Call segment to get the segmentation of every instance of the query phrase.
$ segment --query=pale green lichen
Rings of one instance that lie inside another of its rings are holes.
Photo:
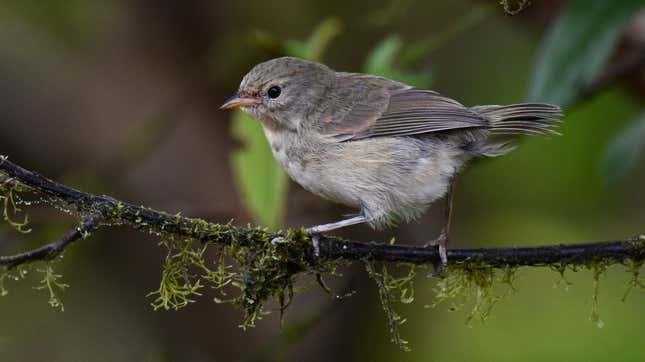
[[[60,311],[64,311],[64,306],[60,298],[58,297],[57,292],[62,292],[70,286],[62,282],[61,281],[62,275],[55,273],[50,263],[47,263],[44,269],[38,269],[39,272],[43,273],[43,279],[39,283],[41,284],[34,289],[38,290],[45,290],[48,292],[49,296],[48,302],[51,307],[59,309]]]
[[[605,273],[607,267],[607,263],[603,262],[599,262],[589,265],[588,268],[593,272],[592,300],[591,307],[590,320],[595,323],[598,328],[602,328],[604,325],[604,323],[600,317],[599,310],[599,292],[600,276]]]
[[[429,307],[435,308],[444,303],[450,303],[449,310],[457,310],[468,304],[473,304],[467,315],[468,324],[475,318],[484,321],[489,317],[495,305],[511,292],[515,291],[514,283],[517,268],[505,267],[502,271],[501,275],[491,266],[473,260],[462,263],[457,263],[449,265],[443,278],[437,282],[434,289],[435,295],[435,301]],[[496,293],[494,288],[497,283],[506,286],[504,293]]]
[[[370,278],[374,280],[377,286],[380,302],[388,320],[388,326],[391,337],[391,341],[404,351],[410,351],[407,341],[400,337],[399,327],[407,321],[393,308],[393,304],[398,303],[408,304],[414,302],[414,278],[416,274],[415,265],[406,265],[409,269],[407,273],[402,276],[397,277],[388,272],[386,265],[382,265],[380,272],[376,271],[375,263],[365,259],[364,264]]]
[[[27,188],[21,185],[10,178],[0,181],[0,204],[2,208],[3,219],[7,224],[20,233],[28,233],[32,231],[29,227],[29,216],[25,214],[22,221],[17,221],[13,220],[13,217],[22,211],[18,206],[16,200],[16,194],[19,192],[23,192],[27,190]]]
[[[626,290],[621,301],[625,302],[630,293],[634,288],[637,288],[645,290],[645,284],[641,278],[640,270],[645,260],[634,261],[630,259],[626,263],[627,272],[631,274],[631,278],[627,281],[626,286]]]
[[[14,278],[6,268],[2,267],[1,269],[0,267],[0,296],[5,296],[9,294],[9,292],[5,285],[6,280],[12,278]]]
[[[341,263],[337,261],[316,259],[307,254],[310,249],[310,241],[302,230],[289,230],[281,240],[269,239],[270,234],[265,230],[258,228],[237,233],[231,228],[214,228],[209,224],[200,220],[194,220],[193,224],[185,227],[192,233],[198,233],[207,242],[202,242],[189,238],[164,240],[163,244],[168,250],[164,265],[160,287],[149,295],[155,297],[152,305],[154,309],[178,309],[186,306],[208,289],[213,290],[216,294],[214,302],[232,304],[242,309],[245,315],[240,327],[246,328],[255,326],[255,322],[267,313],[264,305],[271,300],[277,300],[282,313],[290,303],[294,293],[294,285],[296,278],[305,275],[315,276],[320,273],[333,274]],[[227,245],[219,241],[224,238],[229,238]],[[294,243],[303,246],[294,248]]]
[[[204,264],[203,254],[206,250],[205,246],[195,249],[190,240],[184,240],[184,242],[178,243],[168,240],[164,240],[159,244],[167,247],[168,253],[165,260],[159,289],[153,292],[148,294],[148,296],[157,296],[151,304],[155,310],[162,309],[172,309],[177,310],[184,307],[190,303],[194,302],[194,297],[201,296],[200,290],[203,286],[198,278],[193,273],[190,269],[194,266],[199,266]]]
[[[556,288],[563,287],[564,291],[568,291],[572,284],[566,277],[565,274],[568,267],[573,269],[573,271],[576,271],[575,266],[569,266],[565,263],[557,263],[549,266],[550,268],[558,273],[559,277],[554,283],[553,287]]]
[[[10,178],[3,176],[0,181],[0,204],[2,208],[2,213],[4,221],[12,228],[20,233],[27,234],[33,230],[29,227],[29,218],[26,214],[22,217],[22,221],[17,221],[13,219],[23,211],[18,205],[31,203],[21,199],[19,194],[32,190],[28,187],[23,185]],[[62,311],[64,310],[64,306],[61,300],[57,295],[57,291],[62,291],[70,286],[61,282],[62,275],[55,273],[50,262],[46,261],[44,269],[36,269],[43,273],[43,278],[34,289],[39,290],[46,290],[49,295],[48,301],[49,305]],[[8,270],[7,267],[0,267],[0,296],[6,296],[8,292],[5,281],[9,280],[18,281],[26,278],[30,270],[34,269],[34,265],[43,261],[36,261],[19,265],[14,270]],[[0,158],[0,163],[4,160]]]
[[[65,201],[45,201],[67,212],[71,209],[80,216],[101,214],[107,220],[105,224],[126,223],[164,238],[161,243],[168,251],[163,267],[159,288],[150,294],[154,299],[152,305],[154,309],[179,309],[187,306],[203,294],[214,292],[213,300],[217,303],[229,303],[242,309],[244,313],[241,328],[251,327],[268,312],[264,306],[272,300],[278,301],[281,317],[294,298],[294,294],[308,290],[317,282],[329,295],[334,295],[323,282],[323,275],[338,275],[337,270],[350,262],[316,257],[312,255],[311,241],[303,230],[290,230],[285,233],[272,234],[261,228],[237,228],[230,224],[211,224],[199,219],[185,219],[180,214],[172,215],[161,213],[158,224],[141,214],[156,211],[143,208],[134,208],[120,202],[92,205],[82,204],[65,206]],[[464,262],[450,264],[443,278],[436,283],[434,307],[450,301],[452,310],[473,303],[466,320],[480,319],[484,322],[498,302],[515,289],[513,284],[517,268],[495,268],[480,262],[476,256]],[[382,307],[386,315],[393,342],[403,350],[409,350],[407,342],[400,337],[399,328],[406,320],[393,308],[398,303],[413,303],[415,266],[404,264],[408,271],[400,276],[391,273],[385,265],[364,261],[369,276],[376,282]],[[3,219],[19,232],[29,232],[26,216],[22,223],[13,220],[21,211],[18,206],[25,204],[16,194],[29,189],[5,177],[0,180],[0,204],[3,208]],[[623,261],[632,277],[627,283],[625,298],[634,287],[645,288],[639,274],[645,254],[645,237],[640,236],[631,243],[633,259]],[[44,269],[36,269],[44,274],[37,289],[48,291],[50,306],[63,310],[64,306],[57,294],[68,287],[52,269],[51,261],[46,261]],[[599,259],[582,266],[593,272],[593,282],[591,320],[602,327],[598,309],[599,280],[609,264],[618,261]],[[8,294],[4,282],[24,278],[28,269],[34,268],[32,262],[12,270],[0,269],[0,296]],[[547,265],[560,274],[559,284],[568,287],[571,283],[564,278],[566,270],[579,271],[579,266],[563,263]],[[305,275],[311,277],[311,282],[296,288],[294,283]],[[505,291],[501,294],[496,286],[505,286]]]

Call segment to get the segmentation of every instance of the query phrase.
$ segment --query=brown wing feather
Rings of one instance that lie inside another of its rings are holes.
[[[331,91],[327,93],[327,98],[325,104],[329,106],[321,116],[322,121],[319,125],[322,134],[332,136],[341,140],[350,138],[354,135],[371,127],[387,110],[390,100],[390,91],[388,85],[397,85],[398,83],[381,78],[352,73],[338,73],[337,80]]]
[[[360,75],[347,74],[336,89],[344,89],[350,91],[340,91],[337,100],[341,104],[347,104],[344,108],[324,118],[321,130],[324,134],[332,136],[340,140],[355,140],[373,137],[386,136],[398,136],[413,135],[457,129],[486,127],[489,123],[478,114],[465,107],[458,102],[432,91],[411,88],[399,83],[376,77]]]

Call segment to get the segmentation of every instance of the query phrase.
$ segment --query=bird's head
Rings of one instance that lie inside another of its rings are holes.
[[[297,130],[300,124],[312,111],[319,103],[334,80],[334,71],[322,64],[291,57],[281,57],[261,63],[252,68],[244,77],[237,93],[222,105],[220,109],[229,109],[238,108],[260,121],[264,127],[275,128],[286,128],[292,130]]]

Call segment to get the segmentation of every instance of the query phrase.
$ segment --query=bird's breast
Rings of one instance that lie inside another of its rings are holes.
[[[306,151],[301,142],[297,133],[284,130],[273,130],[265,128],[265,134],[273,154],[275,158],[282,167],[296,182],[300,182],[305,175],[307,166],[307,156]]]
[[[343,195],[342,189],[338,183],[344,181],[335,176],[345,165],[337,159],[343,156],[330,151],[338,147],[311,139],[300,137],[297,133],[279,132],[265,129],[265,133],[274,157],[290,177],[304,188],[322,197],[343,203],[353,205],[357,203],[357,198]],[[347,170],[342,170],[343,174]]]
[[[265,130],[269,144],[276,159],[293,180],[309,191],[325,198],[355,207],[367,208],[371,215],[378,218],[393,213],[406,214],[408,208],[413,216],[445,193],[450,179],[458,170],[463,162],[459,149],[446,144],[408,138],[381,138],[339,143],[327,143],[304,139],[297,134]]]

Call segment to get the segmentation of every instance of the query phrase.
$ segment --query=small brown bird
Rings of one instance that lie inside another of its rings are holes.
[[[238,93],[223,104],[222,109],[240,108],[261,122],[275,158],[294,181],[315,194],[360,209],[360,215],[336,222],[307,228],[318,251],[317,235],[332,230],[365,222],[376,229],[419,218],[432,202],[447,195],[448,202],[445,225],[439,237],[429,244],[439,246],[442,266],[447,264],[446,245],[449,237],[454,179],[467,161],[476,157],[493,157],[509,153],[515,146],[499,135],[537,135],[558,134],[553,129],[561,115],[561,109],[555,105],[535,103],[467,107],[434,91],[419,89],[386,78],[356,73],[336,72],[325,65],[290,57],[282,57],[256,65],[242,80]]]

